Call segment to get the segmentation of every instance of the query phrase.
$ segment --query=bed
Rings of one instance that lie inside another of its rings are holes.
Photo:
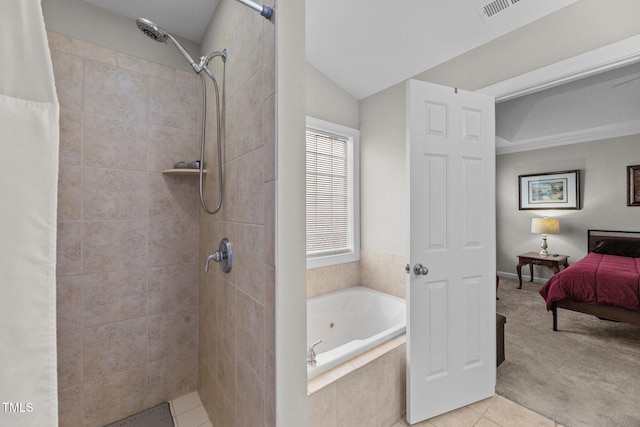
[[[603,319],[640,325],[640,232],[628,232],[597,230],[588,230],[588,254],[582,259],[550,278],[539,291],[553,315],[553,330],[557,332],[558,309],[561,308],[593,315]]]

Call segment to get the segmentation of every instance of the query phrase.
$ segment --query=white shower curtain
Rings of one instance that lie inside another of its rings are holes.
[[[59,110],[40,0],[0,0],[0,128],[0,427],[57,426],[56,295],[55,275],[57,186],[59,130],[58,122]]]

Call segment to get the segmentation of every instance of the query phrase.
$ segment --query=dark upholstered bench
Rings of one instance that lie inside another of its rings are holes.
[[[496,345],[497,367],[505,360],[504,339],[504,326],[506,322],[506,316],[496,313]]]

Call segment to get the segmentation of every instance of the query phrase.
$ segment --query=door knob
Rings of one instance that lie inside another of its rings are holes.
[[[429,271],[428,272],[428,268],[423,266],[423,265],[419,263],[415,265],[413,270],[416,275],[427,275]]]

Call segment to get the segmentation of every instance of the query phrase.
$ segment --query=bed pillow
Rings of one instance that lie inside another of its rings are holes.
[[[597,246],[592,252],[603,254],[631,257],[640,257],[640,242],[625,240],[603,240],[597,242]]]

